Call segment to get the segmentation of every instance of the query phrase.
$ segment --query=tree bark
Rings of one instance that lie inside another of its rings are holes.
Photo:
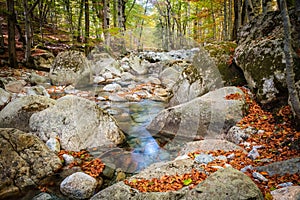
[[[29,13],[28,2],[27,0],[23,0],[24,11],[25,23],[25,42],[26,40],[25,49],[25,59],[26,67],[29,63],[29,61],[31,54],[31,37],[32,39],[31,30],[30,18]]]
[[[103,4],[103,30],[105,42],[105,44],[108,48],[110,45],[110,36],[109,32],[110,24],[110,12],[109,7],[110,9],[110,4],[109,0],[102,0]]]
[[[77,42],[82,42],[81,37],[82,36],[81,33],[81,28],[82,22],[83,12],[84,4],[85,0],[81,0],[79,11],[78,22],[76,34],[76,38]]]
[[[4,40],[2,26],[2,19],[0,19],[0,44],[2,51],[4,48]],[[0,52],[3,53],[1,50]]]
[[[291,26],[288,12],[286,2],[285,0],[280,0],[281,16],[282,16],[284,32],[284,51],[286,63],[286,81],[288,89],[291,105],[294,112],[298,121],[300,118],[300,105],[299,96],[295,86],[295,82],[294,65],[292,53],[292,48],[291,41],[292,43],[291,32]]]
[[[223,29],[223,37],[225,41],[228,39],[228,30],[227,21],[228,17],[227,12],[227,0],[224,0],[224,20],[223,24],[224,22]]]
[[[14,0],[7,0],[8,18],[8,47],[9,59],[9,63],[10,67],[15,68],[17,68],[16,49],[15,38],[15,19],[16,19],[15,15],[14,4]]]
[[[84,4],[85,6],[85,39],[84,37],[85,45],[85,54],[88,55],[89,51],[89,43],[88,45],[89,39],[89,31],[90,27],[89,16],[89,0],[85,0]]]

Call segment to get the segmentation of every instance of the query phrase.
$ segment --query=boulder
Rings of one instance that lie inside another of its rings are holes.
[[[189,142],[180,150],[180,154],[182,155],[186,155],[191,152],[200,151],[204,151],[202,152],[221,150],[225,151],[239,150],[243,150],[241,147],[233,143],[229,142],[225,140],[213,139],[207,139],[205,140]]]
[[[1,175],[0,190],[0,199],[5,199],[12,196],[17,195],[21,195],[28,192],[27,189],[30,187],[37,187],[39,181],[44,178],[51,175],[56,171],[61,168],[62,164],[59,158],[55,153],[50,151],[46,145],[38,138],[36,136],[20,131],[16,129],[0,128],[0,165],[1,170],[0,177]]]
[[[243,98],[243,93],[241,90],[235,87],[226,87],[208,93],[202,96],[185,103],[165,109],[158,114],[146,128],[151,131],[152,134],[162,135],[166,134],[172,136],[187,138],[192,140],[196,138],[218,138],[223,133],[227,132],[229,128],[242,119],[245,102]],[[229,100],[225,99],[226,95],[239,93],[242,98],[237,100]]]
[[[187,102],[208,92],[214,90],[223,86],[222,78],[220,73],[214,61],[210,56],[208,52],[202,48],[201,48],[195,56],[194,56],[192,64],[184,68],[179,78],[172,88],[173,96],[170,100],[170,106],[174,106],[183,103]]]
[[[91,83],[91,75],[90,64],[86,57],[80,52],[76,51],[66,51],[59,53],[55,59],[51,68],[49,76],[52,84],[55,85],[71,85],[69,84],[75,85],[78,87],[86,85]]]
[[[93,74],[97,76],[106,72],[110,72],[115,75],[120,76],[122,71],[120,67],[120,64],[111,56],[107,53],[102,53],[96,50],[93,50],[90,55],[93,63],[91,67]]]
[[[286,62],[284,54],[284,38],[282,20],[281,15],[279,11],[273,11],[257,17],[255,18],[249,23],[242,27],[240,31],[239,31],[238,46],[235,51],[235,62],[243,71],[249,87],[255,91],[256,91],[256,96],[262,104],[275,103],[282,99],[285,104],[288,97],[285,74]],[[294,67],[296,75],[296,81],[300,79],[300,61],[299,54],[293,52],[295,67]],[[293,27],[295,27],[295,16],[291,10],[290,16]],[[293,32],[291,35],[293,36],[292,41],[297,41],[297,34],[293,28]],[[300,45],[296,42],[292,42],[293,49],[298,49]]]
[[[221,169],[211,175],[194,189],[188,190],[186,186],[180,190],[176,191],[164,192],[151,192],[141,193],[138,191],[129,187],[122,182],[117,183],[101,191],[92,197],[91,200],[105,199],[120,200],[129,200],[127,199],[136,200],[148,199],[155,200],[160,199],[165,200],[174,199],[178,199],[182,200],[187,199],[252,199],[263,199],[262,193],[252,180],[247,176],[243,173],[235,169],[230,167]],[[171,171],[175,176],[176,167],[184,168],[184,165],[176,165],[174,166],[168,162],[165,166],[163,173],[160,173],[155,176],[151,175],[151,171],[147,170],[148,176],[146,173],[132,177],[130,180],[134,178],[142,177],[146,179],[153,177],[159,178],[163,175],[168,175]],[[159,167],[158,169],[154,169],[155,171],[159,171]],[[184,163],[178,163],[181,164],[186,164]]]
[[[237,66],[236,65],[233,58],[235,49],[237,46],[236,42],[223,41],[221,42],[213,42],[209,43],[204,46],[204,49],[207,50],[210,56],[215,62],[222,78],[223,83],[224,81],[224,86],[242,86],[247,84],[242,69]]]
[[[71,150],[77,151],[82,149],[100,146],[104,144],[113,144],[117,145],[123,143],[125,140],[125,136],[118,126],[114,118],[104,111],[94,102],[77,96],[67,95],[57,100],[56,105],[31,116],[30,121],[30,129],[43,140],[46,141],[50,138],[55,138],[57,135],[60,139],[62,149]]]
[[[55,57],[52,53],[45,50],[41,50],[39,49],[40,52],[34,52],[31,57],[33,61],[33,68],[37,70],[40,70],[49,72],[55,58]]]
[[[0,90],[0,110],[8,103],[11,98],[11,94],[3,89],[1,87]]]
[[[300,157],[296,157],[298,158],[294,158],[283,161],[276,162],[263,166],[255,167],[255,170],[262,172],[262,171],[267,172],[269,176],[272,176],[276,174],[283,176],[285,174],[295,174],[300,173]]]
[[[97,186],[97,180],[94,178],[82,172],[77,172],[67,177],[61,182],[60,187],[60,191],[66,196],[73,199],[85,199],[91,197],[94,193],[95,190]]]
[[[236,144],[239,144],[245,141],[252,135],[258,132],[255,128],[249,127],[245,129],[240,128],[242,127],[236,126],[234,126],[229,129],[229,131],[225,134],[224,138],[227,140]]]
[[[216,172],[212,174],[204,181],[197,185],[197,187],[187,192],[187,193],[182,200],[187,200],[210,199],[249,199],[264,200],[263,196],[261,192],[254,182],[245,174],[231,167],[226,167],[228,168],[220,169]]]
[[[16,93],[17,93],[21,92],[26,84],[27,83],[23,80],[15,80],[17,81],[12,81],[8,82],[5,86],[5,90],[9,92]]]
[[[274,190],[275,191],[271,191],[271,194],[274,200],[299,200],[300,198],[300,186],[288,186],[290,187],[286,187]]]
[[[3,128],[16,128],[18,129],[26,132],[30,130],[29,125],[29,120],[32,114],[38,112],[47,108],[54,105],[55,104],[55,100],[53,100],[47,97],[43,96],[36,95],[34,96],[25,96],[14,100],[5,106],[3,110],[1,110],[0,115],[0,127]]]
[[[47,91],[43,86],[39,85],[37,86],[29,87],[25,87],[24,90],[26,90],[27,95],[39,95],[43,96],[50,97],[49,93]]]

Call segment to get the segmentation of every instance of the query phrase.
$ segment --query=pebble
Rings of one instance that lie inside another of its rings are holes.
[[[268,179],[264,177],[264,176],[257,172],[253,172],[252,175],[254,178],[260,180],[258,181],[262,181],[267,182],[268,180]]]
[[[291,182],[286,182],[284,183],[278,184],[277,187],[288,187],[293,185],[293,183]]]
[[[254,148],[248,153],[247,157],[248,157],[253,160],[254,160],[260,156],[260,155],[256,148]]]
[[[195,162],[200,163],[208,164],[208,163],[213,161],[214,159],[214,157],[212,155],[208,154],[200,154],[195,157]]]

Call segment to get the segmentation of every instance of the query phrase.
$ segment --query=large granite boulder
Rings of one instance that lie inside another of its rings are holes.
[[[262,193],[252,180],[247,176],[241,172],[233,168],[229,167],[227,168],[221,169],[211,175],[205,180],[192,190],[188,190],[186,187],[178,191],[162,192],[151,192],[141,193],[135,190],[124,184],[124,182],[120,182],[109,187],[101,191],[95,195],[90,199],[94,200],[103,199],[122,200],[126,200],[130,199],[133,200],[151,199],[155,200],[159,199],[164,200],[175,199],[179,200],[190,199],[214,199],[263,199]],[[167,171],[164,171],[165,174],[169,174],[168,172],[176,171],[176,166],[168,164],[170,163],[166,164]],[[142,175],[138,176],[144,178],[152,177],[144,173],[145,177]],[[180,168],[185,167],[181,165]],[[137,178],[135,175],[133,178]],[[148,171],[147,171],[149,173],[153,173]]]
[[[18,98],[6,105],[0,113],[0,127],[3,128],[16,128],[18,129],[26,132],[30,130],[29,125],[29,120],[32,114],[43,110],[55,104],[55,100],[49,98],[44,96],[32,95],[28,96],[26,96],[19,98]]]
[[[215,62],[222,78],[223,83],[224,81],[224,86],[242,86],[247,84],[242,69],[237,66],[236,65],[233,58],[235,50],[237,46],[236,42],[223,41],[221,42],[213,42],[209,43],[204,46],[204,49],[207,50],[210,56]]]
[[[67,95],[57,100],[56,105],[49,108],[38,113],[33,114],[30,119],[30,129],[43,140],[46,141],[50,138],[55,138],[57,135],[60,139],[62,148],[68,150],[73,150],[77,151],[82,149],[100,146],[106,144],[113,144],[117,145],[123,143],[125,140],[125,136],[112,116],[105,112],[94,102],[77,96]]]
[[[249,199],[264,200],[263,196],[261,192],[254,182],[245,174],[231,167],[226,167],[228,168],[221,169],[211,175],[205,180],[192,190],[188,191],[182,200],[189,200],[208,199],[212,200],[223,199]]]
[[[16,195],[21,195],[27,193],[27,189],[36,187],[41,179],[51,175],[56,171],[61,168],[62,164],[59,158],[55,153],[50,151],[46,145],[37,137],[23,132],[16,129],[0,128],[0,175],[1,179],[0,184],[0,199],[6,199]]]
[[[122,71],[120,67],[120,64],[111,56],[107,53],[100,52],[96,47],[95,49],[93,49],[89,56],[92,62],[92,67],[91,65],[92,73],[97,76],[105,73],[106,72],[110,72],[115,75],[120,76]]]
[[[284,52],[284,39],[281,15],[279,11],[275,11],[273,12],[269,12],[265,15],[256,17],[249,23],[244,26],[239,32],[238,45],[235,52],[235,60],[237,64],[243,71],[249,87],[255,91],[256,91],[256,96],[262,104],[275,103],[279,100],[283,100],[286,102],[288,95],[285,74],[286,62]],[[293,52],[296,76],[296,81],[300,79],[300,61],[299,54]],[[293,34],[292,32],[293,41],[297,41],[297,35],[294,29],[295,27],[295,16],[292,12],[290,16],[293,27]],[[292,43],[294,50],[298,49],[300,44],[294,42]]]
[[[193,58],[192,64],[188,66],[183,69],[179,78],[174,85],[172,89],[173,96],[170,100],[170,106],[174,106],[183,103],[187,102],[208,92],[214,90],[223,86],[223,83],[221,75],[214,61],[210,56],[208,52],[202,48],[201,48]]]
[[[245,102],[243,98],[244,94],[241,90],[235,87],[226,87],[208,93],[202,96],[185,103],[172,107],[166,109],[160,112],[152,121],[147,128],[152,134],[157,136],[166,134],[167,135],[192,139],[199,138],[218,138],[223,133],[227,132],[228,129],[242,119]],[[237,93],[241,94],[241,99],[233,100],[227,100],[225,97],[230,94],[235,94]]]
[[[58,54],[53,62],[53,64],[50,70],[50,72],[49,76],[52,84],[55,85],[68,85],[72,84],[78,86],[78,87],[86,85],[92,83],[91,74],[90,64],[88,60],[83,54],[83,53],[76,51],[65,51]]]

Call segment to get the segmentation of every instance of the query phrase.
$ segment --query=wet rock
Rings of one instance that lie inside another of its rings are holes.
[[[56,153],[60,152],[60,143],[58,139],[54,138],[50,138],[50,139],[46,141],[46,144],[48,148],[52,151]]]
[[[163,135],[164,134],[178,137],[182,137],[192,139],[201,137],[210,138],[218,138],[222,134],[228,131],[228,129],[239,121],[243,116],[242,111],[245,103],[243,99],[237,100],[226,100],[225,97],[229,94],[239,93],[243,96],[243,92],[239,89],[235,87],[226,87],[208,93],[189,102],[165,109],[158,114],[146,128],[152,132]]]
[[[106,72],[110,72],[118,76],[122,75],[121,74],[120,64],[111,56],[107,53],[100,52],[94,51],[95,52],[91,52],[90,56],[93,57],[90,59],[94,62],[93,63],[91,68],[94,75],[97,75],[102,74]]]
[[[56,101],[44,96],[26,96],[16,99],[8,104],[0,113],[0,127],[5,128],[16,128],[23,131],[28,131],[30,130],[29,125],[29,120],[32,114],[43,110],[49,107],[54,105]]]
[[[206,140],[188,142],[180,151],[180,155],[186,155],[191,152],[197,151],[199,150],[204,152],[211,151],[221,150],[225,151],[238,150],[243,150],[241,147],[233,143],[229,142],[225,140],[213,139],[204,139]]]
[[[104,86],[103,90],[109,92],[115,92],[121,90],[122,88],[119,84],[115,83],[111,84],[109,84],[105,86]]]
[[[46,193],[42,192],[44,193],[41,193],[32,198],[32,200],[53,200],[53,198],[50,194]]]
[[[39,85],[44,84],[48,82],[48,78],[44,76],[41,76],[37,74],[34,72],[33,71],[30,75],[29,82],[30,80],[31,85]],[[50,66],[49,69],[50,71]]]
[[[104,144],[122,144],[125,140],[125,136],[119,128],[115,119],[101,109],[95,102],[75,96],[68,95],[59,99],[58,98],[56,105],[49,108],[41,112],[33,114],[30,119],[30,129],[43,140],[45,141],[52,137],[58,136],[60,139],[62,149],[78,151],[82,149],[100,146]]]
[[[27,88],[26,87],[26,91],[27,95],[39,95],[43,96],[50,97],[50,96],[46,89],[42,86],[35,86]]]
[[[199,184],[196,188],[189,191],[187,193],[182,200],[189,199],[189,200],[208,199],[224,199],[259,199],[263,200],[263,196],[261,192],[254,182],[247,176],[243,173],[231,167],[226,167],[228,168],[220,169],[216,172],[212,174],[205,180]]]
[[[90,64],[86,57],[80,52],[76,51],[66,51],[58,54],[53,63],[52,67],[51,67],[49,76],[52,84],[55,85],[70,85],[70,84],[74,85],[78,87],[86,85],[91,83],[92,82],[91,77],[92,74],[90,68]]]
[[[1,87],[0,89],[0,109],[2,108],[8,103],[11,98],[11,94],[3,89]]]
[[[110,101],[117,102],[126,102],[127,100],[125,96],[125,98],[117,94],[110,94],[108,98]]]
[[[9,92],[16,93],[17,93],[21,92],[26,84],[27,83],[23,80],[19,80],[15,81],[12,81],[8,82],[5,86],[5,90]]]
[[[52,175],[56,171],[61,168],[62,165],[60,160],[55,153],[50,151],[44,143],[37,137],[27,133],[25,133],[16,129],[2,128],[0,130],[0,161],[1,171],[0,175],[1,179],[0,186],[0,199],[5,199],[14,195],[21,195],[28,192],[28,187],[37,187],[38,182],[43,178]]]
[[[270,103],[278,103],[278,100],[282,99],[285,104],[288,97],[285,74],[286,62],[284,55],[284,37],[280,11],[275,11],[273,12],[269,12],[265,15],[260,15],[252,20],[239,31],[238,46],[235,51],[235,60],[237,64],[243,71],[249,87],[255,91],[257,91],[255,95],[262,104]],[[300,58],[294,51],[292,53],[295,65],[296,63],[295,69],[299,69]],[[293,22],[296,22],[295,15],[291,9],[290,14],[292,27],[298,26]],[[300,78],[300,70],[295,70],[296,75],[295,78],[297,82]],[[293,49],[298,49],[300,45],[296,42],[292,43]],[[292,40],[297,41],[296,34],[292,34]]]
[[[96,179],[84,173],[80,172],[77,172],[73,174],[64,179],[60,185],[60,191],[65,195],[71,198],[76,199],[84,199],[88,198],[92,196],[97,186],[97,183]]]
[[[101,76],[96,76],[93,81],[93,82],[97,84],[105,82],[105,78],[104,78]]]
[[[281,175],[287,174],[285,173],[292,174],[299,173],[300,171],[300,158],[298,157],[299,158],[295,158],[283,161],[277,162],[272,163],[264,166],[255,167],[255,170],[262,172],[263,171],[268,172],[269,176],[272,176],[276,174]]]
[[[140,59],[140,58],[136,56],[132,56],[134,57],[131,57],[130,61],[129,61],[131,69],[133,70],[135,74],[142,75],[147,73],[148,72],[147,65],[149,65],[148,61]]]
[[[299,200],[300,198],[300,186],[290,186],[288,187],[281,188],[270,192],[274,200]]]

